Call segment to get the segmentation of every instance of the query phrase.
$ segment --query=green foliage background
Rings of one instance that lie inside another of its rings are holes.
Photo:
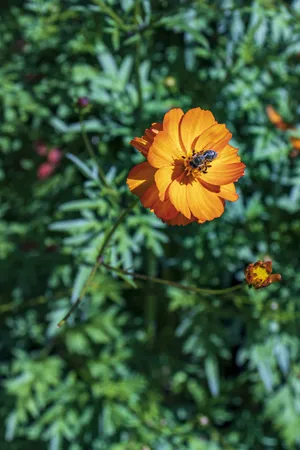
[[[289,134],[270,125],[264,109],[271,103],[287,121],[296,124],[299,116],[300,36],[300,1],[253,0],[245,1],[90,0],[27,0],[10,2],[2,9],[0,87],[1,108],[0,165],[1,191],[0,221],[1,287],[1,371],[0,438],[2,450],[48,449],[53,450],[199,450],[300,449],[300,347],[299,326],[300,308],[299,240],[300,232],[300,157],[290,159]],[[106,263],[190,285],[216,288],[232,286],[243,279],[244,266],[268,255],[272,258],[274,271],[282,274],[283,282],[260,291],[246,289],[224,296],[200,296],[147,282],[135,283],[127,277],[121,278],[103,268],[98,271],[81,307],[60,330],[56,326],[78,295],[85,282],[105,233],[133,198],[125,184],[128,170],[143,159],[128,143],[172,107],[187,109],[198,106],[211,110],[219,122],[226,123],[233,134],[232,144],[238,147],[248,170],[238,184],[239,202],[227,204],[224,215],[210,223],[170,228],[138,204],[118,229],[105,256]],[[34,142],[38,140],[64,151],[64,158],[54,174],[46,180],[37,179],[37,170],[43,159],[34,152]],[[88,138],[109,181],[109,188],[102,187],[96,164],[90,158],[82,138],[76,99],[85,95],[91,100],[83,118]]]

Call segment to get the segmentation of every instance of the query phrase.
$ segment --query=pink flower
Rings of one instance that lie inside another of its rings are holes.
[[[47,152],[47,147],[45,143],[41,141],[36,141],[35,143],[34,141],[34,146],[35,152],[41,156],[46,156]]]
[[[41,180],[42,180],[46,179],[52,175],[55,169],[55,167],[51,164],[46,162],[40,165],[37,172],[37,177]]]
[[[54,148],[50,150],[48,154],[48,159],[49,163],[53,164],[54,165],[58,164],[62,158],[63,155],[62,154],[61,150],[57,148]]]

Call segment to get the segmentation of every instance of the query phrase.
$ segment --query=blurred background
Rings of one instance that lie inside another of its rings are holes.
[[[243,1],[97,0],[26,0],[8,2],[1,7],[0,41],[0,153],[1,202],[0,206],[1,360],[0,446],[2,450],[50,449],[57,450],[219,450],[300,449],[300,285],[299,262],[300,238],[300,147],[299,142],[300,1],[256,0]],[[105,253],[105,261],[111,265],[197,287],[226,288],[242,281],[245,266],[260,259],[272,259],[274,272],[282,274],[283,281],[260,291],[248,288],[222,296],[195,295],[147,281],[135,281],[102,268],[98,270],[81,305],[61,329],[56,326],[81,292],[104,236],[124,208],[135,198],[126,188],[126,176],[133,165],[142,161],[142,157],[128,142],[175,106],[186,110],[198,106],[212,111],[219,123],[225,123],[234,136],[232,140],[248,169],[238,184],[239,201],[228,204],[222,217],[209,223],[170,228],[138,204],[119,227]],[[99,165],[107,176],[108,186],[104,188],[99,177]]]

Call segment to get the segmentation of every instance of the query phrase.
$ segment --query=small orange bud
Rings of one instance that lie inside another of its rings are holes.
[[[269,286],[271,283],[280,281],[282,278],[280,274],[272,274],[272,261],[263,261],[259,260],[259,261],[255,263],[249,264],[245,270],[245,277],[247,284],[251,287],[258,289]]]

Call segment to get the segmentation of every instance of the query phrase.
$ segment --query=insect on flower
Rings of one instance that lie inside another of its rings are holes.
[[[237,154],[237,149],[228,144],[232,136],[224,124],[218,124],[211,112],[200,108],[194,108],[185,113],[180,108],[175,108],[166,113],[162,123],[153,123],[150,128],[146,129],[143,136],[134,138],[131,143],[148,160],[137,165],[130,171],[127,181],[130,190],[141,199],[142,204],[153,212],[166,223],[172,225],[186,225],[193,222],[204,223],[220,216],[224,213],[225,200],[234,201],[238,199],[234,184],[244,173],[245,166]]]
[[[213,160],[217,157],[217,153],[213,150],[207,150],[203,152],[201,152],[195,153],[195,150],[192,150],[192,155],[193,155],[189,163],[192,168],[196,168],[204,173],[207,173],[207,168],[212,166],[207,163],[214,161]]]

